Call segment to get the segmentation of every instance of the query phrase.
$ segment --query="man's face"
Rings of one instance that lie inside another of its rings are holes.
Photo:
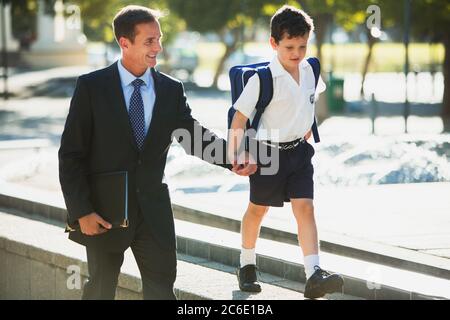
[[[156,20],[155,22],[139,24],[135,26],[135,36],[134,43],[124,37],[120,38],[120,43],[123,53],[123,58],[129,63],[138,68],[146,69],[149,67],[154,67],[157,63],[157,55],[162,51],[161,38],[162,36],[159,23]]]
[[[293,68],[298,67],[299,63],[303,60],[306,54],[308,41],[309,37],[309,33],[307,33],[303,36],[289,38],[285,32],[285,34],[282,39],[277,43],[273,37],[270,38],[270,42],[272,47],[277,53],[279,59],[282,65],[286,68]]]

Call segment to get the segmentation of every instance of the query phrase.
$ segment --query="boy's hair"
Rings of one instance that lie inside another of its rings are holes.
[[[284,5],[284,6],[277,10],[277,12],[272,16],[270,24],[271,32],[271,37],[273,37],[277,43],[282,40],[285,35],[289,38],[301,36],[302,37],[307,33],[314,30],[314,26],[313,21],[309,15],[302,10],[296,8],[288,5]]]
[[[160,17],[163,17],[163,15],[160,11],[147,8],[142,6],[132,5],[128,5],[119,11],[114,18],[112,25],[117,43],[122,36],[128,39],[133,43],[136,35],[135,30],[135,26],[142,23],[148,23],[157,22]]]

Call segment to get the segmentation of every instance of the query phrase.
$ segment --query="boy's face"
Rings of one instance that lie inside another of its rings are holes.
[[[285,32],[282,39],[277,43],[273,37],[270,38],[270,43],[273,49],[277,52],[278,58],[283,66],[288,69],[298,68],[299,63],[303,60],[306,55],[308,41],[309,37],[309,33],[307,33],[303,36],[289,38]]]

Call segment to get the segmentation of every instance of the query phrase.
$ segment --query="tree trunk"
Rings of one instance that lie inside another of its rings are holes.
[[[370,29],[367,29],[367,31],[368,43],[367,41],[369,51],[368,51],[363,68],[362,75],[362,81],[360,93],[361,98],[364,98],[364,86],[365,80],[368,70],[371,60],[373,51],[374,43],[375,45],[377,39],[372,36],[370,32]]]
[[[322,75],[324,70],[323,67],[324,65],[322,51],[322,45],[325,40],[326,32],[330,23],[332,16],[328,14],[318,14],[314,19],[315,30],[317,51],[317,57],[321,63],[322,69],[321,67]],[[329,115],[329,109],[326,96],[325,94],[322,94],[321,97],[316,105],[316,115],[319,123],[323,122]],[[327,79],[326,77],[323,79]]]
[[[317,58],[322,62],[322,45],[324,42],[327,30],[330,23],[333,19],[333,15],[329,13],[314,13],[314,7],[310,6],[308,1],[296,0],[299,4],[306,12],[310,13],[314,23],[315,31],[314,31],[316,38],[317,54]]]
[[[213,83],[213,87],[217,87],[219,78],[223,71],[223,69],[225,62],[230,55],[236,51],[239,40],[239,34],[240,32],[238,28],[233,30],[232,29],[233,37],[232,43],[228,44],[225,41],[225,32],[221,33],[221,37],[222,43],[224,43],[226,47],[225,53],[224,54],[221,58],[218,65],[214,76]]]
[[[325,40],[326,31],[327,31],[329,25],[330,19],[330,17],[326,14],[320,14],[314,19],[315,31],[316,39],[317,53],[317,57],[321,62],[322,60],[322,46]]]
[[[444,125],[444,132],[450,132],[450,36],[448,33],[445,35],[444,42],[445,52],[443,69],[444,81],[444,91],[442,107],[442,117]]]

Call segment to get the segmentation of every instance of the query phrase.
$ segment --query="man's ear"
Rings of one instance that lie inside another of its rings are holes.
[[[130,41],[126,38],[124,37],[120,37],[119,40],[119,45],[122,50],[128,49],[130,44]]]
[[[274,37],[270,37],[269,41],[271,46],[274,50],[276,50],[278,46],[278,44]]]

